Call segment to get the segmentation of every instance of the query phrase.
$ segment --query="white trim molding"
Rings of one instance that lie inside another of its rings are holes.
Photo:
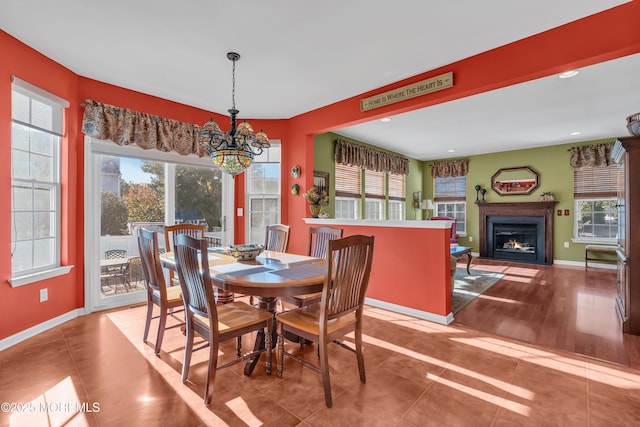
[[[370,298],[365,298],[365,304],[375,307],[402,314],[444,325],[448,325],[454,321],[453,313],[449,313],[447,316],[437,315],[432,313],[419,310]]]
[[[86,313],[84,308],[78,308],[34,326],[8,337],[0,340],[0,352],[23,341],[78,317],[86,314]]]

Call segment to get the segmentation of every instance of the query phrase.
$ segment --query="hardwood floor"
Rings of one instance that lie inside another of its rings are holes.
[[[480,331],[624,365],[640,370],[640,336],[623,334],[615,312],[615,270],[599,268],[590,268],[557,265],[547,266],[510,263],[474,259],[472,268],[505,273],[505,277],[455,315],[454,325],[463,325]]]
[[[329,353],[334,408],[325,408],[321,375],[287,358],[283,378],[265,375],[265,357],[261,358],[252,376],[246,377],[240,364],[217,372],[212,406],[206,407],[202,400],[207,351],[195,352],[188,380],[184,385],[180,380],[185,336],[176,328],[167,330],[159,357],[154,354],[154,341],[142,342],[145,307],[140,306],[90,314],[67,322],[0,352],[0,402],[9,402],[0,412],[0,426],[262,426],[480,426],[640,426],[640,377],[637,338],[620,334],[612,308],[611,271],[558,267],[537,267],[481,262],[472,267],[505,271],[507,277],[458,313],[454,324],[446,326],[366,306],[363,336],[367,383],[360,383],[355,355],[335,345]],[[221,347],[220,363],[235,352],[234,342],[228,342]],[[307,345],[299,355],[317,363],[316,347]],[[636,369],[592,358],[608,358]],[[244,348],[250,348],[254,336],[244,338]],[[289,351],[298,351],[298,343],[286,343]]]

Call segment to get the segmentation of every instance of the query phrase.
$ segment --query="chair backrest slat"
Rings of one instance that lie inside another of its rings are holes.
[[[185,306],[190,312],[209,318],[211,330],[217,330],[217,312],[214,293],[209,272],[207,244],[206,240],[192,237],[186,234],[178,234],[175,239],[175,244],[174,251],[176,264]]]
[[[138,245],[145,281],[145,285],[153,290],[159,291],[161,295],[166,299],[166,287],[163,273],[159,257],[157,232],[152,231],[142,228],[138,229]]]
[[[313,227],[309,228],[309,238],[307,255],[318,258],[325,258],[328,248],[328,241],[341,238],[344,230],[332,227],[323,226],[321,227]]]
[[[345,238],[328,241],[328,250],[326,258],[328,267],[328,271],[323,289],[322,306],[322,321],[325,322],[334,318],[339,317],[362,308],[367,288],[372,263],[374,236],[353,235]]]
[[[289,236],[290,226],[279,224],[269,225],[266,228],[265,246],[265,250],[280,252],[286,252],[288,247]]]
[[[205,229],[205,225],[187,224],[179,224],[173,225],[165,226],[165,240],[166,250],[172,252],[174,247],[176,236],[181,234],[185,234],[195,238],[202,239],[204,238]]]

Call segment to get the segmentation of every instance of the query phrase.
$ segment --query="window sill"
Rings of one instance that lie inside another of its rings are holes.
[[[9,282],[13,288],[17,287],[40,281],[59,276],[63,275],[68,274],[72,267],[74,266],[63,266],[44,271],[39,272],[22,276],[19,276],[9,279]]]
[[[593,244],[610,245],[614,245],[618,244],[617,239],[591,239],[581,238],[577,239],[575,238],[571,240],[573,243],[582,244]]]

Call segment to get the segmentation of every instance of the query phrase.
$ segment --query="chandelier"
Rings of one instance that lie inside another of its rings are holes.
[[[240,58],[240,54],[233,52],[229,52],[226,57],[233,62],[232,81],[232,108],[228,110],[231,116],[231,128],[228,133],[222,132],[220,128],[212,119],[205,124],[201,130],[200,137],[200,144],[207,147],[213,164],[218,167],[224,172],[234,176],[243,172],[250,166],[255,156],[261,154],[265,148],[269,148],[270,144],[267,135],[261,131],[255,134],[250,124],[245,121],[236,126],[236,117],[239,112],[235,105],[235,64]]]

